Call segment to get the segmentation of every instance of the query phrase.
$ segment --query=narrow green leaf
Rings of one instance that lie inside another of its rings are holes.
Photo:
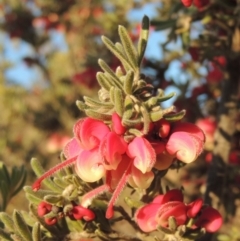
[[[36,222],[33,226],[32,233],[32,241],[41,241],[41,236],[40,223]]]
[[[152,122],[155,122],[159,120],[163,117],[163,110],[159,109],[161,110],[155,111],[150,112],[150,118]]]
[[[123,76],[124,76],[124,74],[121,67],[119,66],[117,67],[115,72],[117,77],[119,78]]]
[[[78,100],[77,99],[76,104],[79,110],[84,111],[85,111],[86,108],[87,110],[88,106],[83,102]]]
[[[138,66],[140,66],[145,52],[148,40],[149,32],[150,22],[149,18],[145,15],[143,18],[142,23],[142,27],[139,40],[138,43],[138,53],[139,57],[138,62]]]
[[[94,108],[98,108],[103,106],[112,108],[113,106],[113,104],[109,102],[101,102],[96,100],[89,97],[83,96],[85,97],[83,97],[87,105]]]
[[[128,60],[134,68],[135,70],[138,66],[138,55],[134,45],[125,27],[121,26],[119,26],[118,29],[120,38],[125,51],[126,57],[127,55]]]
[[[124,108],[123,119],[130,119],[132,116],[134,108],[134,104],[130,96],[126,96],[124,102]]]
[[[123,85],[123,88],[126,94],[132,94],[132,90],[134,79],[134,72],[131,70],[129,70],[126,75]]]
[[[4,163],[2,162],[0,162],[0,180],[5,180],[7,184],[8,183],[10,182],[10,176],[8,171]]]
[[[15,228],[14,227],[14,223],[11,216],[8,214],[4,212],[1,212],[0,215],[0,219],[2,223],[3,221],[4,226],[8,231],[13,232],[14,232]]]
[[[99,58],[98,62],[100,66],[104,71],[105,72],[109,74],[114,80],[120,84],[121,84],[120,80],[116,74],[114,72],[107,64],[104,60],[100,59]]]
[[[118,115],[121,116],[123,115],[124,105],[124,99],[122,90],[121,90],[117,88],[114,89],[114,93],[115,99],[114,97],[115,103],[115,109]]]
[[[132,134],[138,137],[142,137],[144,135],[143,132],[139,131],[138,129],[132,128],[128,130],[130,134]]]
[[[175,113],[171,113],[170,115],[170,113],[163,116],[164,119],[168,121],[177,121],[182,119],[186,113],[186,110],[182,110],[182,111]]]
[[[112,41],[107,38],[108,37],[102,36],[102,40],[103,42],[110,51],[120,60],[122,64],[127,66],[129,68],[133,68],[133,66],[131,64],[122,53],[122,52],[118,50],[114,44],[113,45]]]
[[[127,56],[126,55],[122,44],[118,42],[117,43],[116,41],[115,46],[122,54],[125,58],[126,60],[127,58]],[[128,64],[124,63],[126,62],[121,62],[125,71],[131,70],[134,68],[132,67]]]
[[[137,125],[138,124],[142,123],[142,122],[141,118],[138,118],[133,120],[127,119],[123,119],[123,122],[124,126],[132,127],[131,126],[133,127]]]
[[[115,93],[114,89],[116,89],[112,86],[109,93],[110,95],[110,100],[113,104],[114,106],[115,102]]]
[[[140,109],[143,117],[143,133],[146,134],[149,132],[150,124],[151,121],[149,113],[145,107],[145,106],[142,105]]]
[[[120,80],[121,79],[115,78],[108,73],[103,74],[107,77],[105,78],[108,78],[112,86],[114,86],[120,89],[124,89],[123,88],[122,84]]]
[[[2,199],[2,208],[1,206],[2,210],[0,211],[4,211],[6,209],[9,197],[9,190],[10,192],[9,185],[3,180],[1,181],[0,182],[0,188]]]
[[[30,231],[23,218],[20,212],[16,210],[14,210],[13,215],[13,219],[17,232],[23,237],[25,241],[32,241],[31,235]]]
[[[105,114],[101,113],[91,110],[86,110],[86,112],[85,112],[87,116],[95,119],[103,121],[107,121],[111,120],[112,116],[109,114]]]
[[[21,191],[26,181],[27,177],[27,173],[23,165],[22,168],[21,167],[19,174],[20,172],[20,179],[19,179],[17,184],[16,182],[15,189],[13,191],[12,193],[11,191],[11,197],[15,196],[15,195]],[[13,185],[12,182],[11,185]]]
[[[172,92],[167,95],[162,96],[158,97],[158,102],[160,102],[158,103],[163,102],[170,99],[176,95],[176,93],[174,92]]]
[[[46,195],[44,198],[45,201],[50,203],[52,204],[56,204],[63,203],[64,199],[61,195]]]
[[[102,72],[98,72],[96,76],[97,79],[100,86],[106,90],[109,91],[112,85],[111,84],[109,80],[107,79],[106,78]]]

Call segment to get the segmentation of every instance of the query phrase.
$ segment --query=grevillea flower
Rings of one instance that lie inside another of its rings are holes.
[[[208,232],[215,232],[221,227],[222,223],[222,218],[218,211],[210,207],[202,207],[203,202],[201,198],[189,204],[185,204],[183,201],[183,196],[180,190],[175,189],[170,191],[169,191],[164,195],[158,195],[152,202],[141,207],[137,210],[135,216],[135,220],[142,231],[147,232],[155,231],[159,226],[164,227],[168,227],[168,221],[170,217],[174,217],[176,221],[177,226],[189,224],[190,219],[192,220],[192,224],[189,228],[193,230],[197,228],[204,228]]]
[[[166,147],[166,151],[171,155],[175,155],[177,159],[183,162],[188,163],[193,162],[198,156],[202,151],[205,140],[205,136],[203,132],[200,128],[193,124],[189,123],[174,123],[174,124],[171,130],[171,134],[167,142]]]
[[[189,7],[193,4],[199,9],[200,9],[209,4],[209,0],[181,0],[183,4],[185,7]]]

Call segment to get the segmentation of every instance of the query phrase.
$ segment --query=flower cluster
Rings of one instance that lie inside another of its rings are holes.
[[[65,206],[64,208],[53,205],[44,201],[43,201],[38,205],[37,212],[39,217],[44,217],[44,222],[49,225],[53,225],[58,222],[57,221],[65,216],[67,216],[72,219],[74,220],[78,220],[83,219],[86,221],[90,221],[94,219],[96,217],[95,216],[94,212],[89,209],[85,208],[80,205],[73,204],[71,205]]]
[[[200,198],[189,204],[185,204],[183,201],[183,196],[181,190],[174,189],[169,191],[165,194],[156,196],[152,202],[138,209],[135,215],[135,219],[141,230],[145,232],[150,232],[155,230],[160,227],[169,228],[169,218],[174,217],[177,228],[181,225],[185,225],[191,230],[199,230],[203,228],[208,232],[216,232],[221,226],[223,221],[221,216],[218,211],[211,207],[203,205],[203,200]]]
[[[79,120],[73,127],[74,137],[65,145],[64,152],[67,160],[47,172],[33,184],[33,190],[39,190],[41,181],[58,170],[74,163],[76,172],[81,179],[86,182],[95,182],[103,178],[105,182],[103,185],[91,191],[83,196],[81,204],[84,206],[88,206],[93,198],[103,192],[109,191],[113,193],[112,197],[108,205],[106,217],[110,219],[113,215],[113,206],[124,186],[128,183],[133,187],[144,189],[149,187],[154,177],[153,168],[160,170],[166,170],[176,160],[189,163],[195,160],[202,151],[205,137],[201,129],[194,124],[177,122],[171,124],[167,121],[163,119],[151,123],[148,135],[136,136],[129,141],[125,140],[126,127],[122,125],[122,121],[119,115],[115,113],[112,116],[112,121],[109,126],[102,121],[87,117]],[[138,130],[141,132],[141,125]]]

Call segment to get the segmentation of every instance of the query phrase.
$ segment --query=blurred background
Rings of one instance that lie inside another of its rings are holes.
[[[172,186],[184,186],[188,199],[213,191],[206,184],[209,180],[209,173],[217,173],[216,160],[221,158],[220,173],[226,165],[234,169],[227,177],[228,185],[221,189],[227,200],[226,192],[231,193],[232,200],[236,201],[239,197],[239,191],[236,187],[239,183],[239,174],[238,165],[240,164],[239,125],[240,36],[239,21],[240,11],[239,0],[228,0],[202,1],[202,5],[185,8],[179,0],[116,0],[62,0],[0,0],[0,160],[9,168],[24,165],[28,171],[28,185],[35,177],[29,165],[31,157],[36,157],[47,169],[59,162],[59,155],[64,145],[72,135],[72,125],[83,116],[75,104],[76,100],[82,100],[84,95],[97,98],[98,85],[95,76],[100,69],[97,62],[101,57],[115,70],[119,63],[101,42],[101,36],[105,35],[114,42],[119,41],[117,26],[122,25],[128,29],[133,42],[137,43],[143,17],[145,13],[151,20],[150,38],[143,63],[142,71],[149,76],[149,81],[157,88],[163,89],[167,94],[173,91],[178,95],[163,105],[167,106],[175,105],[178,110],[187,109],[185,120],[199,125],[206,134],[205,150],[197,162],[181,170],[176,180],[176,171],[169,171],[166,177],[166,184]],[[25,200],[21,193],[13,198],[8,208],[9,212],[14,208],[28,208]],[[225,135],[227,142],[219,142],[222,131]],[[230,207],[230,212],[235,213],[236,205]],[[234,188],[235,192],[229,192],[229,186]]]

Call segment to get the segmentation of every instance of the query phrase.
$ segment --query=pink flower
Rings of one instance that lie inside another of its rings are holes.
[[[203,131],[195,125],[190,123],[174,123],[174,124],[171,130],[171,134],[167,142],[166,147],[166,151],[171,155],[175,155],[177,159],[183,162],[188,163],[193,162],[198,156],[202,151],[205,139],[205,137]]]
[[[213,208],[211,207],[207,207],[203,209],[202,212],[196,221],[195,224],[197,227],[205,228],[207,232],[213,233],[215,232],[221,227],[223,220],[219,212]]]
[[[38,206],[37,212],[39,217],[42,217],[46,214],[50,212],[51,212],[52,208],[52,205],[44,201],[42,201]]]
[[[182,202],[183,198],[182,194],[180,190],[175,189],[170,191],[169,191],[164,195],[160,195],[155,198],[151,203],[144,206],[137,210],[135,215],[135,219],[142,231],[146,232],[150,232],[156,230],[158,226],[168,227],[168,219],[171,215],[175,217],[178,224],[179,225],[186,223],[187,217],[186,212],[187,208]]]
[[[180,190],[174,189],[169,191],[163,195],[159,195],[150,203],[145,205],[137,210],[135,216],[135,220],[140,228],[144,232],[151,232],[156,230],[160,226],[164,227],[168,227],[168,221],[170,217],[174,217],[178,226],[183,225],[188,225],[193,222],[192,226],[187,226],[193,230],[197,228],[205,228],[207,232],[215,232],[221,227],[222,223],[222,218],[218,211],[211,207],[202,207],[203,202],[201,198],[189,204],[185,204],[183,201],[183,196]],[[190,222],[188,221],[193,220]]]

